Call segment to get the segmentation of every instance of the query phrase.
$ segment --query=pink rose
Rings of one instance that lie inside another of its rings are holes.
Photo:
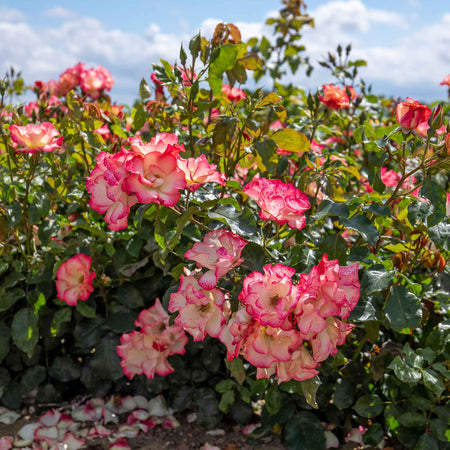
[[[205,155],[203,153],[199,158],[178,159],[178,166],[184,173],[186,178],[187,188],[192,192],[196,191],[200,186],[206,183],[211,182],[217,183],[221,185],[225,185],[225,174],[217,172],[215,165],[208,162]]]
[[[240,102],[238,101],[243,100],[247,97],[244,91],[238,88],[232,88],[227,84],[223,84],[222,88],[222,92],[223,92],[230,102]]]
[[[406,101],[398,104],[396,108],[396,116],[397,120],[401,127],[407,130],[415,130],[418,126],[424,122],[427,122],[431,114],[431,110],[425,105],[420,104],[419,102],[407,97]]]
[[[117,347],[117,354],[122,358],[121,365],[126,376],[131,379],[134,375],[144,373],[149,378],[153,378],[155,373],[162,376],[166,375],[174,371],[173,367],[169,364],[167,359],[171,354],[185,354],[185,346],[188,340],[184,330],[176,325],[169,326],[169,316],[160,303],[159,299],[156,299],[154,306],[141,312],[136,322],[136,326],[141,327],[141,331],[133,331],[128,334],[123,334],[121,338],[121,345]]]
[[[216,288],[209,290],[203,289],[199,284],[195,276],[187,271],[187,275],[182,274],[180,279],[181,283],[179,290],[170,296],[169,311],[174,312],[178,311],[178,315],[175,319],[175,324],[181,327],[192,335],[195,341],[203,341],[207,334],[217,338],[225,322],[229,305],[225,304],[226,308],[224,312],[225,295],[220,289]]]
[[[291,184],[286,184],[279,180],[270,180],[260,177],[246,185],[243,189],[243,192],[251,197],[260,206],[261,210],[259,214],[260,218],[264,220],[274,220],[282,225],[286,223],[292,228],[301,229],[305,226],[305,219],[304,212],[311,207],[307,196]]]
[[[349,107],[349,98],[347,94],[345,89],[340,88],[337,86],[332,84],[322,85],[324,96],[319,96],[319,100],[328,108],[336,110],[347,108]],[[348,87],[351,91],[352,95],[352,100],[356,96],[352,87]]]
[[[113,86],[114,82],[109,71],[101,66],[97,67],[99,68],[93,69],[94,68],[83,70],[80,75],[80,85],[84,93],[90,95],[94,100],[100,97],[103,91],[107,90],[108,92]]]
[[[122,149],[119,153],[113,154],[102,152],[97,156],[97,164],[87,179],[86,188],[91,195],[89,202],[90,207],[101,214],[106,214],[105,219],[110,229],[116,231],[128,227],[128,217],[131,207],[139,201],[134,194],[128,194],[124,188],[124,183],[129,174],[126,168],[126,163],[132,156],[132,154]]]
[[[179,190],[185,188],[186,184],[184,172],[179,169],[177,163],[177,158],[172,152],[170,145],[162,154],[158,151],[152,151],[144,155],[138,154],[134,154],[131,159],[127,161],[126,168],[129,172],[129,174],[125,181],[125,190],[130,195],[135,195],[141,203],[157,203],[166,206],[174,206],[178,201],[181,195]]]
[[[153,152],[164,153],[167,151],[176,157],[177,157],[180,152],[184,152],[185,150],[183,145],[178,143],[178,138],[175,134],[167,133],[160,133],[160,134],[153,136],[150,142],[143,142],[139,136],[129,138],[128,141],[130,144],[130,150],[137,154],[144,156],[149,153]]]
[[[59,85],[58,92],[60,96],[65,96],[69,92],[77,87],[80,83],[80,76],[82,72],[86,70],[84,63],[79,62],[79,63],[72,67],[68,68],[65,72],[60,75],[59,80]]]
[[[10,127],[11,139],[15,148],[16,153],[34,153],[38,151],[48,152],[52,152],[61,147],[63,137],[59,135],[58,130],[49,122],[44,122],[40,124],[31,124],[24,126],[11,125]]]
[[[92,280],[96,277],[96,272],[90,272],[91,266],[91,258],[84,254],[78,254],[64,262],[58,269],[57,274],[56,286],[57,290],[57,297],[61,300],[65,301],[68,305],[75,306],[78,300],[87,300],[94,289],[92,285]]]
[[[217,285],[218,279],[226,274],[234,267],[238,266],[242,262],[241,253],[247,242],[239,236],[224,229],[212,231],[206,234],[202,242],[198,242],[194,244],[193,248],[187,251],[184,256],[188,259],[196,261],[198,268],[204,267],[210,270],[203,274],[199,280],[199,285],[206,289],[212,289]]]
[[[279,327],[283,329],[292,329],[292,324],[287,320],[289,315],[296,306],[298,299],[298,292],[297,287],[293,285],[292,278],[295,273],[295,269],[278,264],[276,265],[267,265],[263,267],[264,274],[257,272],[253,272],[244,279],[243,288],[239,296],[239,300],[246,306],[247,313],[263,325],[269,325],[272,327]]]
[[[441,85],[446,85],[450,87],[450,74],[446,76],[445,76],[443,80],[440,84]]]

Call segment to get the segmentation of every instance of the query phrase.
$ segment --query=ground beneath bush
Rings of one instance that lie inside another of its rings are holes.
[[[249,450],[253,449],[266,450],[278,450],[287,448],[282,444],[279,436],[273,435],[262,438],[257,441],[242,434],[242,426],[224,422],[214,429],[208,430],[193,423],[188,423],[188,414],[174,414],[178,425],[174,428],[164,428],[157,426],[146,433],[140,432],[137,437],[127,439],[128,444],[132,449],[151,450],[162,450],[167,449],[188,450],[192,449],[207,450]],[[0,423],[0,438],[9,436],[17,439],[17,434],[25,425],[37,423],[42,415],[27,414],[23,410],[24,414],[13,423],[9,424]],[[81,449],[106,450],[111,446],[111,440],[107,438],[89,440]],[[83,428],[91,430],[95,423],[87,422],[81,424],[77,433]],[[110,423],[107,428],[113,430],[118,426]]]

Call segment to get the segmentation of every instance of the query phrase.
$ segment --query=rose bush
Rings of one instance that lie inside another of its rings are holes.
[[[37,407],[72,400],[75,392],[97,397],[164,394],[174,411],[195,410],[199,425],[215,427],[226,414],[242,426],[257,421],[256,437],[275,430],[292,449],[301,442],[316,450],[354,440],[367,446],[401,446],[419,449],[448,447],[449,347],[449,245],[448,188],[449,149],[448,104],[426,106],[409,98],[398,103],[367,92],[357,73],[364,60],[350,61],[351,47],[340,47],[321,64],[332,73],[319,90],[308,92],[280,83],[284,70],[311,69],[298,41],[302,27],[312,23],[298,2],[285,2],[279,17],[268,20],[276,32],[275,43],[265,37],[244,42],[234,24],[219,24],[211,40],[197,34],[180,52],[179,61],[156,64],[151,79],[156,86],[154,98],[144,78],[131,113],[106,96],[114,82],[105,68],[87,69],[83,62],[66,70],[57,80],[33,83],[36,101],[27,108],[6,104],[6,92],[19,94],[24,83],[11,76],[0,83],[0,362],[0,398],[3,406],[18,409],[31,403]],[[273,79],[273,90],[243,88],[251,71],[257,80],[265,74]]]

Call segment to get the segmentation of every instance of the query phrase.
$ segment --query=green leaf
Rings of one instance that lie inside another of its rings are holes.
[[[369,144],[372,142],[366,137],[365,132],[365,127],[366,126],[362,125],[360,126],[354,130],[353,134],[353,138],[354,138],[356,143],[360,143]]]
[[[105,323],[105,327],[117,333],[126,333],[131,331],[135,329],[135,322],[137,318],[137,312],[129,311],[127,312],[119,312],[111,315],[106,319]]]
[[[0,290],[0,312],[6,311],[10,308],[21,298],[25,297],[25,293],[23,289],[17,288],[9,289],[5,289],[3,286]]]
[[[434,210],[432,214],[427,218],[427,223],[429,227],[435,226],[441,222],[446,216],[446,193],[444,188],[429,178],[426,178],[419,192],[419,195],[426,198],[430,201],[433,206]]]
[[[102,335],[104,323],[104,319],[93,319],[82,321],[77,324],[74,330],[74,334],[76,346],[80,348],[87,348],[92,349],[99,340]]]
[[[145,110],[142,104],[140,104],[136,106],[136,107],[132,109],[131,115],[133,122],[133,129],[135,132],[141,130],[144,126],[148,118],[148,114]],[[119,133],[118,136],[119,136],[123,137]],[[126,136],[125,136],[126,139],[128,137]],[[122,129],[122,133],[124,133]]]
[[[216,391],[220,393],[224,393],[228,391],[233,389],[236,385],[235,381],[231,379],[225,379],[216,384],[215,389]]]
[[[347,255],[348,245],[344,239],[338,234],[333,235],[325,236],[322,240],[319,245],[319,256],[325,254],[327,255],[330,260],[338,259],[340,265],[345,265],[347,259]]]
[[[422,376],[420,371],[415,369],[403,361],[400,356],[397,355],[388,367],[390,369],[394,370],[395,376],[401,381],[408,383],[412,383],[417,384],[421,380]]]
[[[241,211],[237,211],[233,205],[220,205],[213,210],[209,212],[209,217],[217,219],[228,224],[233,232],[245,238],[254,242],[260,243],[260,239],[258,234],[258,230],[255,218],[252,212],[247,208],[245,208]]]
[[[445,386],[443,382],[438,373],[431,369],[424,369],[422,373],[423,379],[424,384],[426,388],[433,392],[433,393],[439,397],[443,392],[445,390]]]
[[[358,399],[355,404],[353,408],[360,416],[368,418],[372,418],[377,416],[383,411],[384,407],[383,401],[375,394],[366,394]]]
[[[90,363],[91,367],[95,370],[97,375],[102,379],[111,380],[116,381],[124,375],[120,363],[121,360],[117,353],[117,346],[121,344],[118,336],[108,335],[102,338],[95,348],[95,352]]]
[[[256,151],[261,158],[263,164],[265,168],[268,172],[273,174],[277,166],[278,161],[278,157],[276,153],[277,147],[274,142],[274,141],[270,139],[265,139],[267,140],[257,142],[254,144]]]
[[[116,124],[112,124],[114,125],[111,125],[111,131],[117,136],[123,138],[121,139],[126,139],[128,138],[128,134],[122,129],[120,125]]]
[[[367,243],[372,246],[375,246],[379,238],[379,233],[375,226],[371,223],[369,219],[363,215],[358,214],[349,219],[344,220],[343,224],[346,228],[354,230],[360,233]]]
[[[280,410],[281,406],[281,394],[277,386],[272,386],[270,387],[269,387],[265,395],[265,407],[266,407],[269,414],[271,415],[275,414]]]
[[[51,324],[50,333],[51,331],[51,336],[54,337],[58,336],[61,331],[63,323],[70,322],[72,313],[70,306],[59,310],[55,312],[52,323]]]
[[[371,425],[370,425],[366,432],[363,435],[363,441],[365,445],[369,445],[375,447],[380,443],[384,436],[384,430],[383,426],[379,423],[375,423]]]
[[[277,131],[270,137],[276,143],[278,147],[286,151],[297,153],[309,152],[311,147],[308,138],[302,133],[298,131],[293,129],[286,128]]]
[[[39,339],[38,316],[29,308],[23,308],[15,314],[11,327],[11,333],[14,344],[31,358],[33,356],[36,345]]]
[[[241,385],[243,384],[246,378],[245,368],[244,367],[242,359],[239,356],[238,358],[234,358],[229,364],[229,368],[231,373],[231,376]]]
[[[414,450],[439,450],[439,445],[437,441],[433,437],[428,434],[423,434],[419,439],[415,447],[414,446]]]
[[[353,400],[355,392],[354,386],[353,382],[347,379],[339,379],[336,385],[336,389],[333,395],[333,404],[335,404],[337,408],[341,410],[345,409],[349,407],[353,404]]]
[[[325,450],[326,444],[324,429],[319,420],[315,415],[309,412],[302,412],[288,421],[283,432],[283,436],[288,445],[289,450]]]
[[[80,368],[79,364],[70,357],[66,357],[56,356],[49,368],[49,375],[59,381],[64,382],[72,381],[78,379],[80,376]]]
[[[417,412],[408,411],[398,417],[398,420],[400,424],[406,427],[421,427],[425,426],[427,421],[425,416],[424,415]]]
[[[143,298],[140,292],[136,287],[129,283],[125,283],[120,285],[117,291],[117,298],[119,302],[131,309],[143,308],[145,306],[144,303]]]
[[[428,233],[431,240],[437,244],[442,246],[445,250],[450,251],[450,222],[447,220],[436,225],[428,229]]]
[[[375,292],[383,291],[389,287],[390,283],[394,276],[394,272],[386,272],[386,271],[383,265],[379,264],[380,265],[375,265],[368,269],[364,271],[362,279],[362,286],[367,294],[371,294]]]
[[[407,217],[412,226],[416,226],[417,222],[418,223],[424,222],[426,218],[430,215],[431,211],[431,204],[427,202],[416,200],[418,201],[412,201],[408,206],[408,213]]]
[[[27,369],[23,375],[21,380],[20,385],[24,393],[28,393],[40,385],[45,379],[47,374],[47,369],[43,366],[37,365]]]
[[[0,323],[0,363],[2,362],[4,358],[8,355],[10,348],[10,329],[3,321],[1,322]]]
[[[211,62],[209,68],[209,76],[208,81],[213,92],[214,96],[219,96],[222,89],[222,76],[225,71],[232,69],[236,62],[238,55],[238,46],[230,44],[226,44],[219,47],[214,50],[211,56]]]
[[[224,413],[228,413],[228,410],[229,406],[233,404],[235,400],[235,392],[232,390],[228,390],[222,394],[221,399],[218,406],[219,410]]]
[[[326,216],[337,216],[345,218],[348,218],[349,214],[349,209],[347,205],[340,203],[336,203],[330,200],[324,199],[320,204],[318,211],[314,216],[316,220],[319,220]]]
[[[318,376],[313,376],[315,377],[305,380],[301,381],[301,386],[305,399],[309,406],[314,407],[312,408],[318,409],[319,407],[316,401],[316,395],[317,391],[322,383],[321,382]]]
[[[95,306],[93,306],[89,305],[86,301],[79,301],[81,302],[77,302],[76,309],[83,317],[90,318],[92,319],[96,317],[96,310]]]
[[[384,307],[384,312],[391,326],[395,331],[406,334],[409,334],[411,330],[417,328],[420,324],[422,316],[422,311],[420,301],[415,295],[408,291],[402,286],[392,286],[391,290],[386,300],[386,303]]]

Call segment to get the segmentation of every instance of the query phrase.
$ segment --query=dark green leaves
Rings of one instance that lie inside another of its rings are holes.
[[[408,291],[402,286],[393,286],[386,300],[384,311],[392,328],[400,333],[409,334],[411,330],[417,328],[420,324],[422,316],[422,311],[419,299],[415,295]]]
[[[211,56],[211,61],[209,69],[209,76],[208,81],[214,96],[219,96],[222,89],[222,76],[224,72],[233,68],[236,62],[238,55],[238,46],[230,44],[226,44],[214,50]]]
[[[375,417],[381,413],[384,409],[384,405],[380,397],[374,394],[368,394],[359,398],[355,404],[353,408],[361,417],[371,418]]]
[[[361,235],[369,245],[375,246],[378,240],[379,236],[378,232],[375,226],[371,223],[369,219],[363,215],[356,215],[351,218],[344,220],[343,223],[346,228],[354,230],[360,233]]]
[[[286,425],[283,436],[288,444],[290,450],[323,450],[326,448],[324,430],[318,418],[313,414],[309,412],[302,412],[297,416],[292,418]]]
[[[38,316],[29,308],[24,308],[17,312],[14,317],[11,327],[11,333],[14,344],[31,358],[34,352],[35,347],[39,339]]]

